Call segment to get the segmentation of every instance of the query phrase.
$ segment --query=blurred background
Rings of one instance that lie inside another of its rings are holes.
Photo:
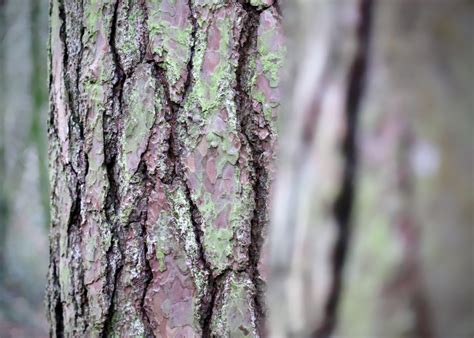
[[[453,338],[474,337],[474,90],[474,1],[470,0],[297,0],[285,2],[287,9],[288,63],[292,68],[286,98],[282,100],[286,120],[279,135],[281,164],[276,182],[277,205],[271,230],[278,241],[270,255],[282,281],[269,280],[275,284],[271,307],[276,314],[272,324],[291,332],[322,332],[321,338],[334,327],[334,337],[394,337],[446,337]],[[354,44],[351,32],[357,19],[360,42],[369,41],[370,46],[360,43],[359,60],[349,64]],[[354,137],[341,147],[341,135],[352,133]],[[314,136],[307,141],[303,136],[309,123]],[[341,177],[347,178],[346,190],[340,188]],[[323,296],[329,292],[334,296],[328,303]],[[332,251],[334,238],[338,240],[336,250]],[[365,82],[358,76],[365,71]],[[347,80],[347,74],[357,75]]]
[[[48,261],[48,242],[49,202],[47,164],[47,149],[46,126],[48,101],[47,96],[47,47],[48,25],[48,0],[0,0],[0,337],[38,337],[47,336],[47,325],[44,310],[44,291]]]

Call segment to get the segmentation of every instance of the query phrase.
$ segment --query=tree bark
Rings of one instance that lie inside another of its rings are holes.
[[[260,253],[268,220],[268,195],[273,172],[279,92],[278,85],[284,50],[279,6],[270,0],[230,1],[217,0],[105,1],[52,0],[51,4],[49,153],[51,168],[52,217],[48,295],[48,310],[52,336],[259,336],[263,334],[264,303],[262,295],[265,277]]]

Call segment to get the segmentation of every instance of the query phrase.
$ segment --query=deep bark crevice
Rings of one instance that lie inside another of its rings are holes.
[[[109,336],[114,313],[114,303],[118,285],[119,277],[122,271],[124,254],[118,224],[115,219],[119,208],[120,200],[118,189],[117,169],[116,165],[118,153],[117,147],[118,143],[118,112],[122,112],[123,92],[123,88],[126,78],[116,47],[115,42],[117,26],[119,1],[117,0],[114,5],[109,44],[115,67],[115,77],[112,89],[111,105],[112,111],[105,110],[103,114],[104,162],[108,183],[108,188],[106,196],[105,217],[111,228],[112,235],[111,244],[106,254],[107,260],[107,291],[109,298],[109,307],[106,314],[102,334],[103,338]]]
[[[269,10],[270,6],[260,9],[249,4],[250,3],[240,1],[246,14],[240,38],[239,60],[236,72],[236,85],[235,90],[236,94],[237,114],[240,131],[243,143],[249,146],[251,153],[251,161],[253,181],[254,202],[255,204],[251,224],[250,244],[248,253],[249,259],[249,264],[246,269],[255,287],[255,292],[254,301],[257,331],[260,336],[264,335],[264,322],[265,316],[264,293],[264,283],[260,276],[258,268],[263,242],[262,233],[266,225],[267,220],[266,215],[268,211],[267,206],[269,182],[268,163],[263,163],[265,148],[264,144],[266,140],[261,140],[256,136],[255,131],[257,127],[255,120],[259,113],[255,111],[252,105],[252,99],[245,89],[244,78],[245,67],[247,67],[252,53],[256,47],[257,41],[257,32],[261,13],[265,10]]]
[[[204,235],[202,228],[202,218],[198,208],[192,198],[190,189],[186,182],[183,182],[185,189],[186,198],[189,204],[192,225],[195,238],[198,248],[199,260],[207,274],[208,280],[207,279],[208,287],[207,285],[208,292],[204,299],[200,299],[203,303],[200,316],[200,323],[203,337],[211,337],[211,328],[210,328],[213,310],[217,291],[216,282],[216,278],[213,276],[211,264],[206,260],[204,248],[202,239]],[[182,177],[180,180],[184,180]]]
[[[62,337],[64,330],[63,307],[60,291],[59,276],[58,269],[58,265],[56,260],[52,260],[49,267],[51,276],[53,280],[53,283],[49,285],[48,291],[49,299],[48,298],[49,305],[49,309],[48,318],[51,322],[50,333],[51,337],[54,333],[56,337]],[[55,247],[58,248],[57,242]],[[50,252],[50,256],[54,253]]]
[[[56,333],[56,337],[63,337],[64,328],[63,313],[63,308],[61,299],[59,298],[57,301],[54,312],[55,312]]]
[[[80,172],[87,172],[88,165],[87,159],[83,160],[84,158],[83,144],[79,141],[77,152],[73,157],[65,159],[64,167],[68,173],[69,192],[72,203],[65,231],[69,234],[66,243],[68,253],[74,252],[81,243],[82,239],[80,227],[83,222],[83,218],[81,213],[84,184],[84,176]],[[74,84],[69,71],[71,67],[70,62],[69,39],[67,32],[68,15],[64,0],[59,0],[57,4],[60,23],[59,37],[63,46],[62,73],[66,96],[65,100],[66,110],[71,115],[68,121],[69,137],[73,140],[80,140],[84,138],[84,131],[78,107],[78,78]],[[85,301],[83,296],[84,291],[74,287],[72,296],[72,300],[76,315],[74,319],[76,323],[85,313]],[[73,257],[68,254],[67,259],[70,261],[77,259],[77,265],[73,272],[73,276],[83,284],[83,278],[82,257]],[[64,328],[64,314],[61,314],[62,331],[56,334],[63,334]],[[55,316],[58,316],[57,310],[63,311],[63,306],[55,309],[56,313]],[[78,75],[78,68],[75,68],[73,73]],[[71,147],[67,150],[72,152],[73,148]],[[59,132],[55,129],[57,136]]]
[[[181,102],[179,102],[179,106],[182,108],[183,103],[186,99],[187,95],[190,93],[190,89],[193,81],[192,73],[194,68],[194,60],[196,44],[197,39],[196,36],[198,28],[198,24],[197,19],[195,16],[195,11],[192,2],[192,0],[188,0],[188,4],[190,12],[189,18],[192,24],[191,39],[192,40],[190,48],[190,56],[187,65],[187,76],[184,85],[184,90]]]
[[[145,308],[145,304],[146,296],[150,284],[153,278],[153,274],[152,269],[150,263],[148,259],[148,249],[146,241],[147,237],[147,232],[148,210],[146,207],[149,203],[149,200],[154,184],[152,184],[152,178],[147,169],[146,162],[142,161],[141,165],[144,178],[145,191],[142,200],[145,201],[143,209],[141,213],[141,219],[140,221],[142,234],[141,235],[141,241],[143,245],[143,256],[145,267],[143,281],[143,287],[141,299],[140,304],[140,310],[144,324],[146,337],[155,337],[151,325],[151,321]]]

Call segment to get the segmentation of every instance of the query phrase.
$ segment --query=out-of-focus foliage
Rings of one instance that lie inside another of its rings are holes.
[[[47,267],[47,231],[49,220],[49,202],[47,166],[46,122],[47,110],[47,62],[48,2],[44,0],[0,0],[0,337],[34,337],[47,336],[47,327],[43,306],[45,279]]]

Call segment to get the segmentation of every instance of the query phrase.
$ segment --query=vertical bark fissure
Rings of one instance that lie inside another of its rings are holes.
[[[47,299],[46,297],[47,317],[50,324],[49,332],[51,336],[62,326],[57,324],[60,320],[62,323],[62,310],[61,312],[61,316],[56,316],[56,308],[61,304],[60,293],[60,288],[57,271],[57,259],[58,255],[57,234],[53,229],[54,225],[53,218],[51,218],[51,224],[50,245],[49,250],[50,260],[48,270]],[[52,32],[52,28],[50,24],[48,31],[48,85],[50,105],[50,111],[48,119],[48,137],[53,138],[57,138],[58,132],[56,126],[54,115],[55,107],[52,99],[51,98],[51,89],[53,85],[52,66],[52,46],[51,42]],[[50,197],[53,201],[56,187],[56,182],[53,182],[50,187]],[[53,6],[52,1],[49,1],[48,16],[52,20]],[[0,14],[4,14],[1,10]],[[0,268],[2,263],[0,260]],[[0,161],[4,159],[1,157]],[[2,155],[0,151],[0,156]]]
[[[82,0],[78,2],[80,10],[81,16],[81,21],[79,48],[78,59],[75,71],[76,73],[76,82],[75,86],[76,92],[79,96],[80,90],[80,84],[81,68],[83,53],[83,46],[82,39],[84,34],[85,28],[82,23],[84,18],[84,1]],[[83,174],[81,183],[80,188],[79,196],[81,200],[79,204],[80,206],[82,201],[82,197],[84,193],[85,185],[85,178],[89,169],[89,164],[87,156],[84,153],[83,145],[84,144],[80,143],[79,147],[79,154],[82,161],[83,169]],[[84,317],[87,306],[87,289],[85,285],[84,278],[84,271],[82,265],[82,261],[80,261],[78,267],[79,265],[79,277],[81,281],[81,312]],[[81,116],[78,116],[79,136],[81,140],[84,139],[84,130],[83,119],[81,119]],[[86,330],[88,324],[86,320],[84,330]],[[78,112],[80,112],[80,101],[78,104]],[[82,235],[79,242],[82,247]],[[79,101],[79,97],[75,99]],[[81,221],[82,224],[82,218]]]
[[[57,294],[58,299],[54,307],[55,329],[56,337],[63,337],[64,327],[63,312],[63,308],[59,291],[57,291],[58,295]],[[58,269],[56,263],[52,263],[55,264],[53,268],[54,272],[53,278],[54,282],[58,284],[59,277],[57,271]],[[59,290],[60,286],[58,285],[54,287],[56,288],[54,289]]]
[[[211,337],[211,322],[214,305],[218,288],[216,283],[218,278],[213,276],[212,267],[205,257],[203,241],[202,218],[198,208],[191,196],[191,191],[182,168],[182,161],[180,161],[180,149],[182,149],[182,140],[180,140],[177,131],[178,126],[186,131],[186,125],[182,123],[178,125],[178,113],[183,111],[184,107],[183,104],[188,96],[191,92],[193,81],[194,59],[196,42],[197,40],[196,36],[198,28],[198,23],[196,18],[192,0],[188,0],[188,4],[190,13],[189,17],[192,24],[190,54],[187,66],[187,76],[185,80],[183,96],[180,102],[172,102],[167,85],[164,86],[171,114],[167,121],[170,125],[169,156],[172,162],[172,172],[171,179],[164,183],[172,184],[176,181],[182,183],[185,189],[185,195],[189,205],[191,222],[198,250],[198,258],[207,275],[208,292],[201,300],[202,305],[199,316],[201,329],[203,337]],[[160,68],[159,73],[163,83],[165,78],[163,70]]]
[[[345,114],[347,129],[342,145],[342,152],[344,160],[344,169],[341,187],[334,204],[333,211],[338,228],[338,233],[332,257],[333,261],[333,280],[325,310],[324,318],[322,324],[314,334],[315,337],[326,337],[331,334],[337,322],[337,308],[342,289],[343,270],[351,238],[352,212],[354,201],[357,161],[358,156],[356,143],[359,114],[364,93],[368,63],[370,56],[369,44],[371,36],[371,26],[373,7],[373,0],[360,0],[358,11],[359,18],[356,29],[356,48],[354,58],[350,67],[348,76],[345,109]]]
[[[190,12],[189,18],[192,24],[191,39],[190,54],[187,66],[187,75],[184,86],[184,91],[183,98],[179,104],[182,109],[182,104],[185,100],[187,95],[190,93],[190,89],[192,82],[193,77],[192,76],[192,72],[194,68],[194,59],[196,43],[197,38],[196,37],[198,26],[197,20],[195,16],[194,8],[193,7],[192,0],[188,0],[188,4]]]
[[[67,158],[63,164],[68,174],[69,182],[75,187],[68,187],[72,202],[67,223],[64,230],[58,230],[67,232],[67,251],[73,255],[77,246],[81,245],[82,237],[80,233],[80,227],[83,221],[81,213],[83,191],[84,187],[84,175],[81,175],[79,164],[79,160],[82,156],[83,152],[83,144],[79,141],[78,148],[78,158]],[[67,27],[67,14],[64,0],[58,0],[58,14],[60,22],[59,38],[61,39],[63,53],[62,66],[66,98],[65,99],[65,106],[71,117],[68,121],[69,138],[74,138],[73,133],[78,133],[77,137],[82,140],[84,135],[83,126],[79,115],[78,104],[76,107],[75,102],[79,100],[74,90],[78,85],[72,82],[68,70],[70,67],[70,54],[68,42]],[[83,314],[86,306],[84,297],[85,288],[81,289],[73,288],[73,305],[76,312],[74,319],[79,328],[79,326],[77,322]],[[77,259],[77,269],[74,269],[75,278],[79,279],[83,286],[83,277],[82,260],[80,256],[76,257],[67,257],[72,260]],[[56,334],[64,335],[64,314],[61,314],[61,320],[60,327],[56,327]],[[55,310],[55,317],[59,316],[56,311],[63,310],[62,303],[59,309],[57,304]],[[82,165],[84,166],[83,170],[86,174],[88,166],[86,160]],[[59,302],[65,301],[59,295]],[[59,290],[61,288],[60,281],[58,283]],[[50,89],[53,83],[50,82]],[[60,256],[56,252],[56,257]]]
[[[211,337],[211,330],[210,328],[214,304],[215,302],[217,290],[216,283],[216,278],[213,276],[211,264],[206,260],[202,239],[203,238],[202,221],[197,205],[193,201],[191,197],[191,192],[189,187],[185,182],[185,192],[187,201],[189,202],[191,221],[193,228],[194,234],[198,248],[199,259],[201,262],[208,275],[208,291],[207,299],[203,299],[203,308],[201,309],[200,322],[203,337]]]
[[[141,300],[140,305],[140,309],[142,316],[145,332],[147,337],[155,337],[155,336],[151,327],[151,322],[145,309],[145,301],[148,288],[153,278],[152,268],[151,267],[148,258],[147,260],[148,255],[147,242],[146,244],[147,233],[148,209],[145,208],[142,212],[141,217],[142,241],[143,245],[145,269],[145,274],[143,282],[143,288]],[[145,191],[143,199],[145,202],[145,206],[149,204],[149,200],[153,184],[151,184],[151,178],[148,172],[147,166],[145,161],[141,161],[142,164],[144,176]]]
[[[140,306],[140,310],[144,321],[145,331],[147,337],[155,337],[151,325],[151,321],[145,308],[146,296],[150,285],[153,279],[153,274],[149,259],[148,258],[148,247],[146,242],[148,235],[147,229],[148,219],[148,209],[143,209],[141,217],[142,237],[144,253],[145,271],[144,282]],[[152,136],[149,136],[146,147],[140,158],[139,167],[143,175],[143,182],[145,186],[144,198],[140,199],[145,201],[145,205],[149,205],[149,201],[152,190],[156,182],[159,178],[155,175],[151,175],[147,167],[145,159],[146,154],[149,152],[150,143]],[[165,100],[170,111],[172,111],[171,103],[169,100],[168,85],[160,67],[155,61],[149,62],[153,65],[154,75],[158,82],[163,87],[165,94]],[[155,112],[154,120],[151,129],[152,130],[156,129],[157,117],[157,112]],[[144,7],[145,19],[146,23],[147,15],[146,7]],[[144,46],[148,45],[147,41]],[[172,142],[169,139],[168,142]]]
[[[169,84],[166,78],[165,70],[159,62],[154,61],[150,61],[153,65],[158,81],[162,86],[164,90],[165,97],[164,97],[168,110],[165,115],[165,119],[170,128],[170,134],[168,140],[168,153],[169,167],[166,175],[162,178],[162,182],[169,186],[182,185],[184,188],[185,196],[189,206],[190,218],[198,251],[198,260],[207,274],[208,292],[200,301],[202,305],[199,314],[202,337],[211,337],[211,326],[212,312],[217,292],[216,279],[213,275],[210,263],[206,260],[202,238],[203,237],[202,220],[198,207],[194,202],[191,196],[191,191],[187,181],[182,167],[181,152],[183,148],[183,140],[179,138],[178,128],[182,128],[186,131],[186,124],[182,122],[178,121],[178,114],[184,110],[184,101],[191,92],[193,80],[194,58],[198,25],[193,6],[192,0],[188,0],[188,4],[190,12],[189,18],[192,23],[190,54],[187,64],[187,71],[182,98],[179,102],[174,102],[171,98],[169,90]]]
[[[109,183],[106,198],[105,215],[108,223],[111,228],[112,236],[111,244],[106,254],[107,260],[107,290],[109,294],[109,307],[106,314],[102,336],[107,337],[111,328],[114,311],[114,302],[118,285],[119,277],[123,267],[123,258],[124,254],[120,237],[118,225],[115,219],[120,201],[118,193],[118,184],[115,176],[117,171],[116,167],[118,136],[118,117],[114,116],[115,111],[121,112],[122,108],[123,87],[126,79],[126,76],[121,65],[118,53],[115,44],[117,25],[119,0],[114,3],[114,7],[109,44],[115,67],[115,76],[111,100],[117,99],[113,102],[111,116],[108,116],[105,109],[103,116],[104,160],[107,178]],[[112,264],[115,255],[117,261]],[[115,103],[117,107],[115,110]]]
[[[252,100],[248,93],[245,91],[243,82],[244,68],[248,65],[251,48],[256,46],[257,36],[260,14],[269,7],[259,9],[245,2],[241,2],[242,6],[246,13],[246,19],[243,25],[244,28],[240,38],[239,60],[236,72],[236,85],[235,89],[236,93],[237,115],[241,135],[244,142],[248,144],[251,152],[251,162],[253,173],[254,209],[251,221],[251,230],[249,250],[249,265],[246,269],[255,287],[255,294],[254,298],[257,333],[259,336],[263,335],[265,314],[264,301],[264,286],[259,274],[258,267],[263,241],[262,232],[266,224],[267,203],[269,179],[268,169],[262,161],[265,141],[259,140],[252,131],[257,127],[252,119],[252,114],[257,114],[252,105]]]

